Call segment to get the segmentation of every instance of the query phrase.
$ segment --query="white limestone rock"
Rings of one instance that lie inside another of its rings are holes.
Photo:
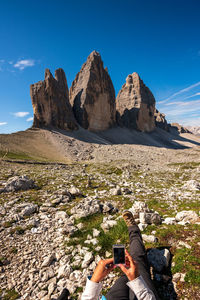
[[[65,264],[67,265],[61,265],[58,270],[58,273],[57,278],[60,279],[63,277],[69,277],[69,276],[72,271],[72,269],[69,264]]]
[[[200,190],[200,183],[195,180],[190,180],[186,182],[183,187],[186,189],[193,190],[191,191],[196,191]]]
[[[142,237],[144,241],[150,243],[154,243],[158,242],[158,238],[153,235],[150,235],[142,234]]]
[[[176,224],[176,219],[173,217],[168,217],[164,219],[163,223],[167,224],[168,225],[172,225]]]
[[[199,218],[196,212],[192,211],[181,211],[180,213],[179,211],[175,217],[176,221],[179,222],[178,224],[184,225],[188,223],[193,223],[197,222]],[[183,223],[180,223],[181,222]]]
[[[93,258],[93,254],[91,252],[87,252],[84,257],[81,267],[83,268],[87,268],[90,263],[92,262]]]

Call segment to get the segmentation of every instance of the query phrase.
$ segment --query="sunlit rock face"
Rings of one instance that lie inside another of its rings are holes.
[[[78,128],[78,126],[73,114],[71,106],[69,102],[69,94],[67,82],[64,71],[61,69],[57,69],[55,72],[55,79],[48,68],[45,71],[45,77],[44,81],[40,81],[30,86],[30,91],[32,102],[34,114],[33,127],[39,128],[42,127],[53,127],[66,130],[74,130]]]
[[[104,68],[103,63],[101,57],[99,53],[94,50],[88,57],[86,62],[83,65],[80,71],[76,76],[75,80],[74,80],[70,89],[70,102],[72,106],[75,117],[78,122],[82,127],[91,131],[102,131],[107,129],[111,127],[115,124],[116,113],[115,98],[115,93],[113,85],[110,77],[108,73],[107,69]]]
[[[155,99],[149,88],[145,86],[145,85],[137,73],[133,73],[126,78],[126,83],[122,87],[117,96],[116,103],[117,117],[117,121],[119,125],[145,132],[152,132],[155,128],[155,120],[154,116],[155,106]]]

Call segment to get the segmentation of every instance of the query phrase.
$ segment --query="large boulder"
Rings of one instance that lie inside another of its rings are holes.
[[[48,68],[45,72],[45,81],[40,81],[30,86],[30,91],[32,102],[33,107],[34,115],[33,127],[39,128],[44,127],[53,127],[66,130],[74,130],[78,128],[78,126],[73,114],[71,106],[69,102],[69,94],[67,82],[64,71],[61,69],[57,69],[55,72],[55,79]]]
[[[23,175],[21,176],[15,176],[8,179],[8,180],[5,184],[4,188],[0,190],[0,192],[12,192],[22,190],[26,190],[31,189],[36,187],[36,186],[33,180],[26,176],[27,175]]]
[[[124,126],[130,128],[136,129],[143,132],[152,132],[155,128],[155,120],[154,116],[155,108],[155,99],[149,88],[145,86],[145,85],[137,73],[133,73],[126,78],[126,83],[122,87],[118,94],[116,99],[117,121],[120,126]]]
[[[77,121],[82,127],[91,131],[102,131],[112,127],[115,122],[116,113],[115,102],[115,93],[113,85],[110,77],[106,68],[105,70],[103,64],[101,57],[99,53],[94,50],[88,57],[86,63],[84,63],[80,71],[76,76],[75,80],[74,80],[70,89],[70,102],[73,108],[73,111]]]

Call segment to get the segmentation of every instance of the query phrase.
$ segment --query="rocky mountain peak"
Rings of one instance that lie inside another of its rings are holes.
[[[45,80],[49,79],[53,79],[53,76],[51,72],[50,73],[50,69],[46,68],[45,71]]]
[[[117,96],[116,102],[117,116],[117,120],[119,125],[147,132],[153,131],[155,128],[154,112],[155,110],[155,99],[153,95],[143,82],[139,76],[135,71],[133,74],[129,74],[126,79],[126,83],[122,87]]]
[[[72,130],[78,128],[77,124],[73,115],[72,109],[69,102],[69,94],[67,82],[64,71],[61,69],[55,70],[55,79],[48,68],[45,71],[45,77],[44,81],[40,81],[36,83],[31,85],[30,90],[34,114],[34,118],[33,127],[54,127],[66,130]]]
[[[88,57],[89,58],[91,58],[94,57],[92,58],[96,57],[100,57],[101,59],[101,56],[99,52],[95,50],[93,50]]]
[[[64,70],[61,68],[60,68],[56,70],[55,73],[55,80],[57,80],[58,84],[60,89],[64,91],[67,95],[67,96],[69,100],[69,93],[67,81]]]
[[[108,68],[104,66],[100,53],[95,50],[92,51],[76,76],[69,91],[66,77],[64,71],[60,68],[55,71],[55,76],[54,78],[49,69],[45,69],[45,80],[37,83],[31,86],[31,94],[34,112],[34,121],[33,126],[38,127],[51,126],[63,129],[77,129],[77,122],[84,128],[93,131],[103,131],[112,127],[117,122],[120,126],[134,129],[145,132],[151,132],[157,127],[169,131],[169,127],[164,115],[155,109],[155,99],[152,93],[136,72],[128,75],[115,101],[115,92],[112,81],[108,72]]]
[[[93,131],[100,131],[105,130],[111,127],[115,122],[115,116],[116,112],[115,107],[115,93],[113,85],[110,77],[107,70],[104,69],[103,62],[99,53],[94,50],[88,57],[86,62],[83,65],[80,71],[76,76],[75,80],[74,80],[70,89],[70,102],[72,106],[75,117],[80,125],[84,128]]]

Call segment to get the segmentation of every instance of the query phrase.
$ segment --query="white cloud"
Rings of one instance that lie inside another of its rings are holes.
[[[186,118],[182,121],[182,125],[185,126],[195,126],[199,127],[200,125],[200,118],[195,118],[197,119],[191,118]]]
[[[200,92],[198,92],[190,96],[185,97],[184,99],[188,99],[193,97],[198,96],[200,95]]]
[[[4,63],[6,61],[4,59],[0,59],[0,63]]]
[[[28,122],[33,121],[33,117],[30,117],[25,120]]]
[[[189,114],[187,113],[191,113],[196,111],[196,108],[191,108],[189,109],[185,109],[179,110],[181,109],[176,109],[170,112],[165,112],[166,116],[170,118],[170,117],[174,116],[172,117],[182,116],[183,119]]]
[[[7,122],[0,122],[0,126],[7,125]]]
[[[16,61],[18,62],[14,64],[14,67],[20,69],[18,70],[22,70],[26,68],[26,67],[30,67],[35,65],[35,61],[31,59],[25,59],[27,60],[22,60]]]
[[[30,114],[28,113],[30,112],[17,112],[12,114],[16,117],[24,117]]]
[[[196,100],[190,101],[185,102],[183,101],[179,101],[171,102],[165,104],[165,106],[175,105],[178,106],[183,106],[200,104],[200,99]]]
[[[200,81],[190,86],[175,93],[171,95],[171,96],[164,100],[158,102],[161,104],[163,104],[168,101],[179,95],[189,91],[194,88],[200,85]]]

